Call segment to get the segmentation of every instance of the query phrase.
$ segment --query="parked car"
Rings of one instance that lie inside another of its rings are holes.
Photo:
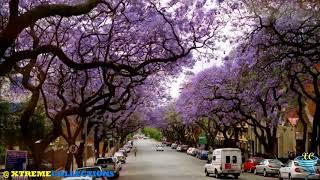
[[[296,161],[291,160],[289,161],[279,169],[279,175],[278,173],[279,180],[283,180],[284,178],[293,179],[305,179],[305,178],[309,173],[304,170],[304,169],[300,167],[299,163]],[[316,173],[317,174],[308,176],[307,179],[320,179],[320,161],[319,159],[316,165]]]
[[[196,156],[199,150],[196,148],[194,148],[191,150],[191,154],[189,155]]]
[[[116,152],[114,155],[115,158],[116,156],[118,160],[122,163],[126,163],[126,157],[123,152]]]
[[[182,145],[181,148],[181,152],[184,152],[188,150],[188,145]]]
[[[276,159],[266,159],[257,164],[255,170],[254,169],[254,174],[263,174],[264,177],[267,177],[269,175],[275,175],[279,174],[279,170],[283,165],[284,164],[280,161]]]
[[[127,146],[131,149],[133,148],[133,144],[132,146],[133,142],[132,141],[128,141],[126,145]]]
[[[181,145],[178,145],[176,149],[177,151],[181,152],[182,150],[182,149]]]
[[[119,177],[120,173],[120,171],[121,167],[119,165],[117,161],[116,163],[116,159],[112,157],[108,157],[106,158],[97,158],[95,165],[97,166],[101,166],[102,170],[107,171],[112,171],[114,173],[114,177]]]
[[[172,143],[171,146],[172,149],[176,149],[178,145],[176,143]]]
[[[127,150],[123,148],[121,148],[117,151],[122,152],[123,152],[123,153],[127,158],[128,155]]]
[[[124,145],[123,148],[126,149],[127,153],[130,153],[131,149],[129,146],[130,145]]]
[[[210,174],[214,174],[216,178],[220,178],[222,174],[223,175],[233,175],[236,180],[240,176],[241,170],[241,150],[237,148],[222,148],[220,149],[215,149],[213,152],[211,160],[208,160],[208,161],[204,168],[205,168],[205,172],[206,176],[209,176]]]
[[[189,155],[191,155],[191,153],[194,148],[193,147],[189,147],[186,153]]]
[[[264,160],[264,158],[260,157],[253,157],[251,158],[250,158],[244,162],[243,166],[243,170],[248,172],[252,172],[253,173],[256,166],[258,164]]]
[[[79,172],[84,171],[102,171],[102,168],[99,166],[89,166],[91,167],[87,167],[77,168],[76,171],[81,171]],[[108,178],[106,177],[97,177],[99,176],[95,177],[89,180],[108,180]],[[74,180],[78,180],[80,179],[76,179]]]
[[[156,147],[156,151],[164,151],[164,148],[162,144],[158,144]]]
[[[208,159],[208,155],[209,151],[205,150],[201,150],[201,152],[200,150],[198,154],[197,154],[199,159],[206,160]]]

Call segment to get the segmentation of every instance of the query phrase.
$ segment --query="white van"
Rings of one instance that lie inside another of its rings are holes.
[[[219,149],[215,149],[213,152],[212,156],[212,160],[209,160],[205,166],[205,172],[206,176],[208,176],[213,173],[216,178],[220,178],[222,174],[223,175],[227,176],[228,174],[233,175],[236,179],[240,176],[241,170],[241,150],[237,148],[223,148]]]

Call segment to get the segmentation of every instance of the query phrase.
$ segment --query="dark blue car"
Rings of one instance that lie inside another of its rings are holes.
[[[203,160],[207,160],[208,158],[208,154],[209,152],[205,150],[201,150],[203,151],[199,151],[197,155],[198,158]]]

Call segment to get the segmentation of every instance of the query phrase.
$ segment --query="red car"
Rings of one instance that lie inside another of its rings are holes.
[[[243,167],[244,171],[250,172],[254,172],[254,170],[257,164],[258,164],[264,160],[264,158],[258,157],[253,157],[249,159],[244,162]]]

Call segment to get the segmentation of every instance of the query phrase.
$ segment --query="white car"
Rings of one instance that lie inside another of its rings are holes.
[[[126,149],[124,148],[120,148],[118,151],[123,153],[127,158],[128,154],[128,153]]]
[[[131,149],[129,146],[130,145],[124,145],[123,148],[128,152],[126,153],[130,153]]]
[[[176,149],[178,145],[176,143],[172,143],[171,146],[172,149]]]
[[[190,147],[189,147],[186,153],[189,155],[191,155],[191,153],[194,148]]]
[[[189,155],[193,155],[192,156],[196,155],[197,149],[198,148],[194,148],[190,147],[187,151],[188,156]]]
[[[180,145],[178,145],[176,149],[178,151],[182,151],[182,146]]]
[[[161,145],[157,145],[156,147],[156,151],[164,151],[164,147]]]
[[[122,163],[126,163],[126,157],[123,152],[116,152],[114,155],[115,158],[116,156],[118,160]]]
[[[284,166],[279,169],[279,180],[286,179],[305,179],[305,178],[309,173],[304,170],[300,167],[298,162],[290,160]],[[316,166],[317,171],[316,175],[312,175],[307,177],[309,179],[320,179],[320,160],[319,160]]]

